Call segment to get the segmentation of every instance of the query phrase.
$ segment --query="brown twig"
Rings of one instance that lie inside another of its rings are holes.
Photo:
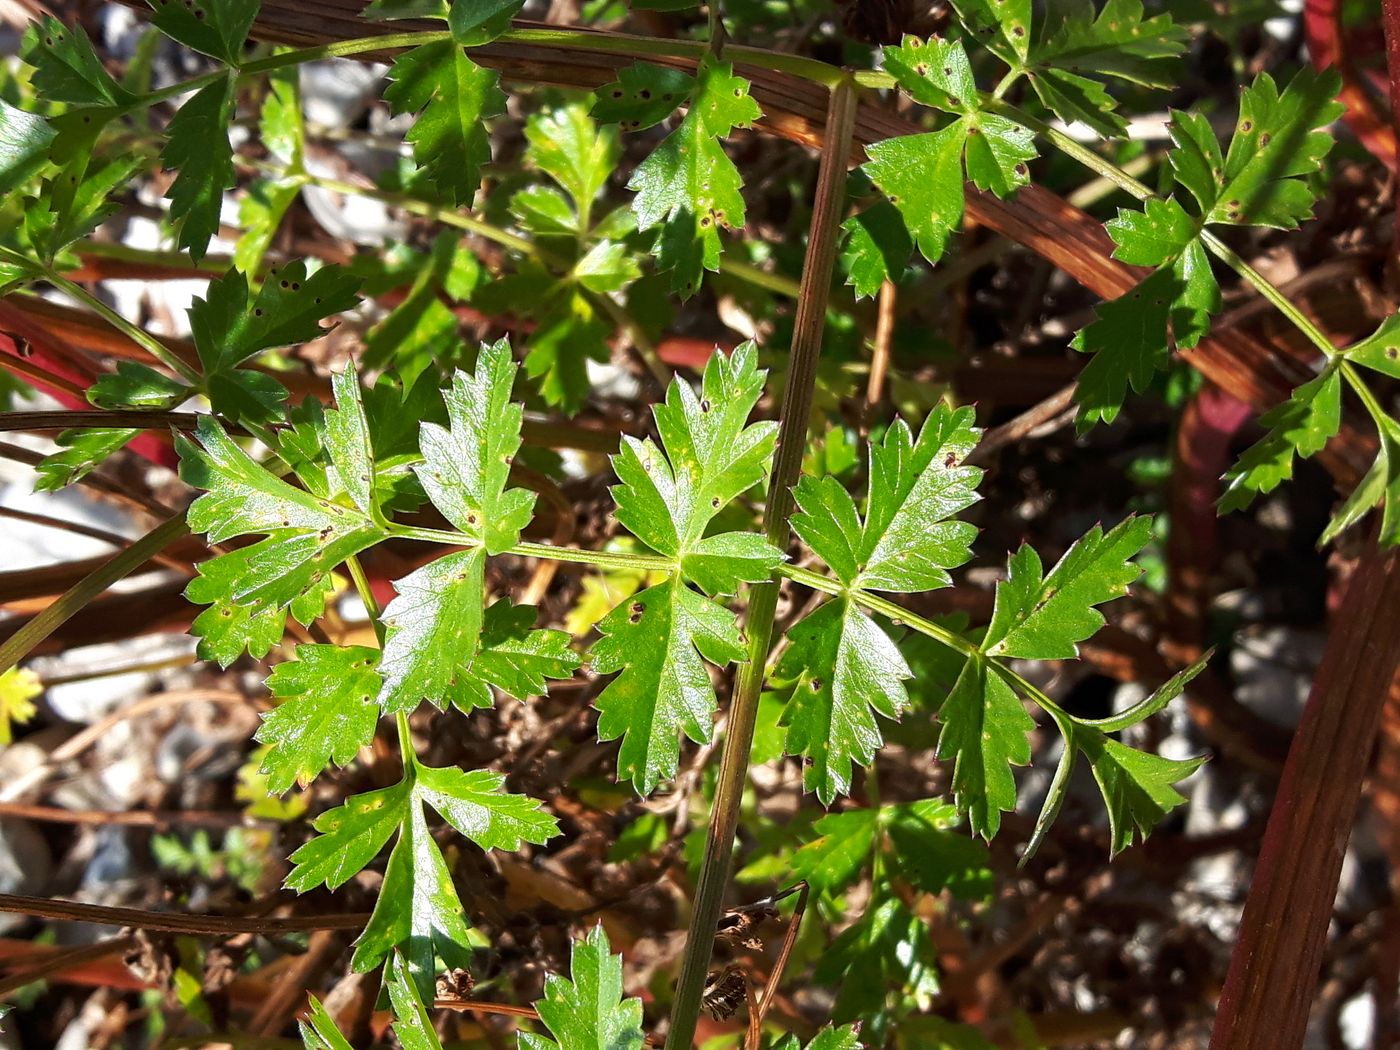
[[[14,802],[0,801],[0,817],[16,818],[48,823],[102,826],[149,827],[159,828],[185,826],[223,829],[273,823],[237,812],[162,810],[107,811],[101,810],[71,810],[58,807]]]
[[[0,981],[0,997],[7,996],[19,989],[49,976],[93,961],[124,952],[135,946],[139,939],[134,935],[123,935],[99,942],[56,951],[31,966],[21,968]],[[16,960],[6,959],[6,964]]]
[[[797,899],[777,958],[768,976],[756,1007],[751,1009],[749,1035],[745,1050],[759,1050],[761,1043],[762,1024],[775,997],[794,947],[805,912],[810,892],[809,884],[804,880],[798,884]]]
[[[206,935],[229,935],[247,933],[272,936],[315,930],[360,930],[370,918],[367,913],[350,913],[338,915],[298,916],[267,919],[186,914],[94,905],[22,895],[0,894],[0,912],[19,914],[51,920],[83,922],[148,930]]]

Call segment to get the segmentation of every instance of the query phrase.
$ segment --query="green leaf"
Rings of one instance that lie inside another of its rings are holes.
[[[858,298],[876,296],[886,280],[896,280],[903,274],[913,247],[913,242],[897,208],[886,201],[881,201],[852,216],[842,224],[847,236],[842,256],[842,267],[847,274],[847,284],[854,286]]]
[[[140,429],[120,428],[89,428],[62,431],[54,441],[60,450],[48,456],[35,468],[39,476],[34,485],[36,491],[57,491],[80,480],[141,433]]]
[[[932,264],[941,258],[951,234],[961,222],[964,205],[963,177],[961,159],[967,127],[959,121],[941,130],[926,134],[896,137],[867,146],[867,154],[871,159],[862,169],[897,208],[921,253]]]
[[[47,162],[50,147],[56,133],[43,117],[17,108],[0,99],[0,193],[8,194],[18,189]]]
[[[670,115],[690,97],[696,83],[695,78],[680,70],[643,61],[619,70],[618,79],[597,89],[591,115],[601,122],[618,124],[623,131],[637,131],[653,126]]]
[[[1187,800],[1172,786],[1195,771],[1205,758],[1174,760],[1133,749],[1094,730],[1076,727],[1074,731],[1074,743],[1090,763],[1108,810],[1113,856],[1132,845],[1135,836],[1144,841],[1153,828],[1172,810]]]
[[[306,261],[298,260],[270,272],[255,297],[251,293],[247,274],[233,269],[210,284],[204,298],[195,297],[188,316],[200,361],[208,374],[229,369],[266,350],[307,342],[326,334],[320,321],[358,306],[359,277],[338,266],[323,266],[308,276]]]
[[[807,881],[816,893],[837,893],[849,887],[860,875],[872,858],[879,821],[879,810],[867,808],[826,814],[812,825],[819,837],[805,844],[791,856],[792,873],[798,878]]]
[[[1129,386],[1142,393],[1169,360],[1168,326],[1180,287],[1172,269],[1165,267],[1154,272],[1129,293],[1098,306],[1096,320],[1077,334],[1071,344],[1078,351],[1094,355],[1079,374],[1075,397],[1080,406],[1078,425],[1082,432],[1098,422],[1111,422],[1118,417]]]
[[[523,842],[543,844],[559,833],[557,820],[544,811],[539,800],[502,791],[505,775],[484,770],[468,771],[453,767],[438,768],[416,765],[415,796],[433,808],[459,832],[483,850],[518,851]]]
[[[388,965],[387,989],[394,1016],[392,1027],[403,1050],[442,1050],[441,1044],[416,986],[408,963],[401,952],[395,951],[391,956]]]
[[[118,361],[116,372],[101,375],[87,392],[89,402],[97,407],[106,409],[139,408],[162,410],[172,408],[190,395],[190,389],[183,384],[147,366],[131,361]]]
[[[243,452],[210,417],[202,416],[197,431],[200,445],[183,436],[177,438],[183,480],[205,491],[188,509],[190,529],[205,533],[216,543],[241,535],[262,534],[264,539],[202,563],[186,594],[194,601],[215,606],[196,620],[193,630],[197,635],[224,620],[233,634],[221,629],[212,647],[223,661],[233,639],[242,636],[263,645],[288,611],[300,622],[308,623],[322,612],[333,569],[348,557],[370,546],[380,538],[379,530],[364,514],[296,488],[272,475]],[[236,611],[239,606],[251,608],[245,614]]]
[[[927,41],[906,34],[900,46],[886,46],[882,50],[884,68],[910,96],[922,104],[960,115],[976,112],[979,102],[978,90],[968,58],[961,41],[932,38]]]
[[[448,22],[455,40],[462,45],[475,46],[489,42],[508,30],[512,19],[523,5],[524,0],[451,0]]]
[[[594,704],[600,713],[597,729],[599,740],[623,739],[616,766],[618,778],[631,780],[641,795],[649,795],[661,780],[673,776],[678,765],[680,732],[699,744],[711,741],[717,699],[704,660],[721,666],[744,658],[745,652],[734,613],[686,587],[675,575],[625,601],[596,625],[601,636],[590,651],[593,669],[600,674],[620,673],[598,696]]]
[[[638,192],[633,204],[641,231],[659,228],[655,252],[659,269],[674,271],[672,289],[687,298],[698,289],[704,269],[718,270],[721,251],[719,227],[741,228],[746,220],[740,173],[722,149],[721,142],[736,127],[748,127],[762,114],[748,93],[748,81],[734,75],[731,65],[707,56],[700,65],[698,83],[685,120],[635,171],[628,187]]]
[[[1176,182],[1188,191],[1197,203],[1201,215],[1207,215],[1215,205],[1224,173],[1224,157],[1214,131],[1205,115],[1200,113],[1171,110],[1168,130],[1175,147],[1169,151],[1168,158]]]
[[[448,414],[448,427],[424,422],[419,435],[424,462],[414,468],[431,501],[453,525],[492,554],[503,553],[518,542],[521,529],[531,520],[535,497],[528,491],[507,487],[512,459],[519,448],[523,408],[509,400],[517,369],[511,357],[509,341],[502,340],[493,345],[482,345],[474,373],[456,371],[451,388],[443,394]]]
[[[1023,65],[1028,61],[1032,23],[1032,5],[1030,0],[954,0],[953,5],[960,21],[969,33],[1010,65]]]
[[[236,243],[233,257],[235,269],[246,273],[257,273],[286,213],[300,192],[302,183],[299,178],[269,179],[255,179],[249,186],[239,205],[239,223],[244,231]]]
[[[535,1003],[540,1019],[554,1038],[523,1032],[518,1035],[520,1050],[637,1050],[645,1045],[645,1036],[641,1028],[642,1004],[638,998],[623,998],[622,957],[613,954],[606,934],[600,923],[581,941],[575,941],[572,946],[569,979],[551,973],[546,979],[543,998]]]
[[[1332,143],[1332,136],[1324,129],[1341,115],[1345,107],[1335,99],[1341,87],[1340,75],[1332,68],[1319,72],[1304,64],[1281,94],[1271,76],[1262,72],[1242,94],[1237,125],[1225,159],[1223,183],[1207,216],[1207,221],[1290,229],[1311,216],[1316,196],[1305,177],[1319,171]]]
[[[910,705],[903,681],[913,675],[898,648],[881,627],[859,610],[848,596],[827,602],[788,631],[789,645],[777,667],[778,677],[797,680],[780,722],[787,727],[785,752],[805,756],[804,787],[817,795],[824,805],[849,792],[852,762],[869,766],[883,739],[874,714],[896,720]]]
[[[153,10],[151,22],[168,36],[190,48],[236,67],[239,63],[243,46],[259,8],[259,0],[148,0]]]
[[[1346,349],[1343,354],[1347,360],[1395,378],[1400,378],[1400,313],[1386,319],[1374,334]]]
[[[794,493],[800,511],[792,517],[793,530],[847,587],[909,594],[951,585],[949,570],[968,561],[977,529],[954,518],[980,498],[975,490],[983,471],[965,464],[981,433],[973,426],[974,410],[939,403],[925,420],[916,440],[903,419],[897,419],[880,441],[870,443],[870,484],[864,522],[844,485],[834,477],[802,477]]]
[[[294,866],[286,881],[286,886],[301,894],[321,884],[332,890],[343,884],[366,866],[383,848],[400,824],[410,803],[412,782],[407,778],[392,786],[351,796],[341,805],[323,813],[313,821],[313,826],[319,834],[293,852],[289,858]],[[381,893],[387,892],[387,883]]]
[[[165,195],[170,201],[170,217],[179,227],[178,246],[189,251],[195,262],[203,258],[210,240],[218,231],[223,192],[236,185],[232,149],[226,132],[235,114],[236,79],[231,73],[202,88],[181,105],[167,127],[167,139],[161,154],[163,165],[178,172]],[[182,0],[165,0],[164,9],[183,8]]]
[[[586,216],[616,165],[620,148],[615,130],[611,128],[600,129],[583,104],[575,103],[532,116],[526,123],[527,161],[551,177],[568,193],[580,215]],[[580,222],[580,227],[587,229],[587,220]]]
[[[1191,218],[1174,198],[1162,199],[1150,198],[1144,202],[1144,211],[1138,211],[1120,208],[1117,217],[1104,226],[1115,244],[1114,258],[1130,264],[1156,267],[1177,257],[1196,239],[1198,232]]]
[[[905,90],[919,102],[961,116],[958,121],[934,135],[944,137],[912,136],[910,146],[924,149],[926,160],[941,179],[950,165],[945,155],[955,138],[963,152],[967,176],[977,187],[1004,197],[1029,181],[1028,161],[1036,156],[1032,131],[1004,117],[979,111],[980,99],[968,59],[961,42],[935,38],[926,42],[906,36],[902,46],[883,48],[885,67]],[[917,207],[907,187],[912,177],[883,174],[887,182],[897,179],[907,186],[896,194],[909,203],[900,209],[913,226],[917,221],[908,210]],[[959,185],[955,211],[945,220],[950,230],[957,226],[963,207]],[[953,186],[944,186],[934,199],[952,201]],[[876,183],[890,192],[875,174],[885,168],[872,165],[866,169]],[[918,203],[918,211],[925,211],[923,203]],[[933,196],[931,189],[920,198]],[[957,179],[948,171],[946,178]]]
[[[938,712],[942,728],[939,736],[937,758],[955,761],[952,785],[959,809],[968,814],[971,830],[989,841],[999,830],[1001,813],[1015,809],[1016,788],[1011,766],[1027,764],[1032,756],[1028,736],[1036,725],[1009,684],[981,658],[971,658]]]
[[[20,54],[22,61],[34,68],[31,84],[36,94],[47,101],[67,103],[78,106],[101,106],[124,107],[135,101],[135,97],[112,77],[95,51],[86,33],[80,28],[71,29],[51,16],[45,16],[41,21],[31,24],[22,41]]]
[[[731,533],[706,536],[706,529],[727,504],[764,479],[775,447],[776,423],[746,423],[761,394],[766,373],[757,367],[757,350],[750,341],[736,348],[730,357],[717,352],[708,361],[699,395],[680,379],[670,384],[664,402],[653,409],[662,445],[628,436],[612,462],[620,484],[612,488],[616,521],[658,553],[667,557],[709,593],[734,593],[740,582],[766,580],[782,559],[781,552],[754,537]]]
[[[423,699],[441,708],[448,702],[470,712],[482,692],[470,669],[479,644],[483,613],[485,552],[478,548],[443,556],[394,583],[398,594],[384,610],[383,621],[386,631],[381,669],[384,679],[379,699],[386,713],[412,711]]]
[[[1330,366],[1321,375],[1295,389],[1288,400],[1263,415],[1258,422],[1269,430],[1265,437],[1245,451],[1225,476],[1225,490],[1219,502],[1221,513],[1248,507],[1257,494],[1269,492],[1292,476],[1294,456],[1308,458],[1321,450],[1341,427],[1341,378],[1339,369]]]
[[[890,846],[889,857],[892,868],[919,891],[936,894],[947,890],[962,899],[984,900],[990,897],[996,885],[987,848],[976,840],[954,830],[959,822],[956,808],[938,798],[911,803],[884,807],[881,812]]]
[[[298,1019],[298,1027],[305,1050],[354,1050],[351,1045],[340,1032],[320,1000],[314,995],[308,995],[309,1008],[305,1016]]]
[[[1072,545],[1047,575],[1037,553],[1026,543],[1009,559],[1008,578],[997,585],[994,613],[983,642],[983,651],[992,656],[1045,660],[1076,658],[1079,643],[1093,636],[1105,621],[1095,607],[1127,594],[1129,586],[1143,570],[1131,560],[1151,539],[1152,518],[1144,515],[1126,518],[1106,533],[1098,524]]]
[[[1186,27],[1173,24],[1171,16],[1165,13],[1145,19],[1141,0],[1110,0],[1096,13],[1091,0],[1068,0],[1048,7],[1046,20],[1029,55],[1032,66],[1053,67],[1071,72],[1115,78],[1142,86],[1166,88],[1173,85],[1167,60],[1184,53],[1189,34]]]
[[[481,647],[471,668],[479,679],[520,700],[545,693],[547,679],[568,679],[581,664],[581,657],[570,648],[570,636],[567,632],[553,629],[532,629],[536,619],[536,608],[526,605],[513,605],[509,599],[502,598],[486,609],[481,636]],[[488,706],[478,701],[477,706]]]
[[[611,321],[601,316],[587,296],[559,281],[548,279],[541,283],[538,301],[542,306],[536,330],[530,335],[524,364],[527,375],[535,382],[546,403],[559,406],[568,414],[576,413],[586,401],[591,385],[587,368],[588,360],[607,361],[611,355],[610,339],[616,328]],[[498,291],[505,292],[511,288],[510,278],[494,283]]]
[[[307,785],[332,761],[343,767],[355,758],[360,748],[371,744],[380,712],[375,700],[381,684],[376,667],[379,651],[361,646],[341,647],[323,644],[297,646],[296,659],[275,665],[266,687],[281,703],[265,715],[254,739],[270,745],[259,771],[268,776],[268,790],[279,795],[296,784]]]
[[[423,807],[415,798],[408,800],[399,831],[399,837],[389,857],[379,895],[369,921],[356,942],[350,969],[361,974],[377,966],[392,949],[400,948],[418,994],[428,998],[434,992],[435,956],[442,955],[452,966],[464,961],[472,937],[449,868],[428,827]]]
[[[926,1008],[939,987],[935,954],[928,926],[895,897],[871,904],[857,922],[839,935],[819,959],[814,976],[818,983],[837,986],[836,1001],[831,1012],[832,1020],[860,1020],[878,1032],[888,1026],[892,997],[897,1011]],[[826,1040],[837,1045],[848,1045],[848,1040],[838,1036]]]
[[[384,94],[395,114],[411,112],[420,114],[408,135],[419,171],[456,205],[469,205],[479,189],[481,165],[490,160],[490,144],[484,121],[505,112],[505,96],[498,86],[499,75],[472,62],[459,44],[446,41],[418,46],[400,56],[389,70],[391,84]]]
[[[332,387],[337,408],[324,412],[325,446],[341,486],[357,509],[373,519],[374,513],[374,465],[369,430],[363,406],[357,372],[351,360],[344,370],[332,377]]]
[[[573,277],[588,290],[599,293],[608,293],[621,291],[641,276],[640,266],[625,244],[613,241],[603,240],[597,242],[575,265],[572,272]]]

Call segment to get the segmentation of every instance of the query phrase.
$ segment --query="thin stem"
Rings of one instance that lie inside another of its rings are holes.
[[[1116,187],[1142,201],[1157,199],[1157,195],[1147,186],[1093,150],[1048,124],[1023,112],[1017,108],[997,99],[988,106],[1018,121],[1044,137],[1061,151],[1096,173]],[[1204,245],[1279,310],[1301,333],[1330,358],[1338,353],[1336,346],[1276,287],[1227,245],[1212,231],[1203,229],[1199,234]]]
[[[114,584],[147,562],[177,540],[190,533],[181,513],[169,519],[94,570],[22,626],[0,646],[0,672],[12,668],[70,618]]]
[[[1206,247],[1251,285],[1304,335],[1330,359],[1338,355],[1338,349],[1324,333],[1294,304],[1273,284],[1209,230],[1203,230],[1200,236]]]
[[[844,78],[834,87],[829,101],[822,157],[795,324],[775,462],[769,485],[763,525],[769,542],[783,550],[789,545],[793,487],[799,477],[809,424],[841,218],[845,208],[846,162],[854,129],[856,95],[853,81]],[[748,652],[734,686],[713,809],[666,1044],[667,1050],[688,1050],[692,1046],[729,873],[766,662],[770,650],[779,588],[777,578],[752,587],[747,620]]]
[[[44,279],[77,302],[99,314],[110,324],[148,352],[160,363],[175,372],[188,382],[197,386],[202,380],[200,373],[139,326],[133,324],[78,284],[49,269],[44,274]]]

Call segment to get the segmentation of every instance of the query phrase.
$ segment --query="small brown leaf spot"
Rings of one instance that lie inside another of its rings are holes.
[[[263,317],[263,310],[260,308],[254,308],[254,317]]]
[[[622,99],[624,92],[620,89],[614,89],[611,93],[611,97],[614,99]]]
[[[713,224],[713,218],[709,215],[705,215],[700,218],[699,223],[700,228],[707,229]]]
[[[476,514],[467,514],[466,520],[469,525],[476,525],[478,520]]]
[[[1400,359],[1400,347],[1394,346],[1392,345],[1387,347],[1385,351],[1387,357],[1391,360]]]
[[[1259,144],[1261,148],[1266,146],[1270,143],[1272,136],[1266,132],[1260,134],[1259,140]]]
[[[299,282],[293,282],[291,285],[291,290],[295,292],[300,290],[300,286]]]
[[[954,106],[961,106],[961,100],[957,96],[949,95],[948,98],[950,103]]]
[[[1012,27],[1012,35],[1015,37],[1020,38],[1025,36],[1025,28],[1019,25],[1017,25]]]
[[[818,692],[822,689],[823,685],[822,679],[818,677],[815,677],[810,680],[809,685],[810,689],[814,692]]]
[[[700,403],[700,409],[702,413],[707,413],[712,409],[708,399],[703,399]]]
[[[634,613],[628,616],[628,622],[634,625],[639,623],[642,617],[640,613]]]
[[[1022,163],[1017,163],[1014,168],[1014,171],[1019,175],[1025,177],[1028,173],[1028,169],[1026,164]]]
[[[921,77],[926,76],[929,70],[927,64],[921,63],[915,66],[915,70],[916,74]]]
[[[943,67],[943,72],[945,76],[951,76],[953,72],[951,65]]]
[[[958,461],[957,457],[955,453],[949,453],[944,461],[945,468],[951,468],[957,465]]]
[[[637,601],[630,606],[630,611],[634,614],[640,614],[645,611],[645,607],[644,603]]]
[[[281,289],[287,289],[290,287],[290,283],[284,279],[279,282]]]
[[[714,497],[711,501],[711,506],[717,510],[721,505],[721,501],[718,497]]]
[[[638,91],[638,97],[643,100],[649,100],[651,97],[651,93],[649,89],[643,88]]]

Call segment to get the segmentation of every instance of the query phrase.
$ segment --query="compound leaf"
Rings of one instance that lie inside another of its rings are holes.
[[[1133,749],[1094,730],[1077,725],[1073,732],[1074,744],[1088,760],[1108,810],[1111,839],[1111,854],[1115,855],[1132,845],[1135,837],[1144,841],[1153,828],[1172,810],[1187,801],[1172,785],[1193,773],[1205,758],[1175,760]]]

